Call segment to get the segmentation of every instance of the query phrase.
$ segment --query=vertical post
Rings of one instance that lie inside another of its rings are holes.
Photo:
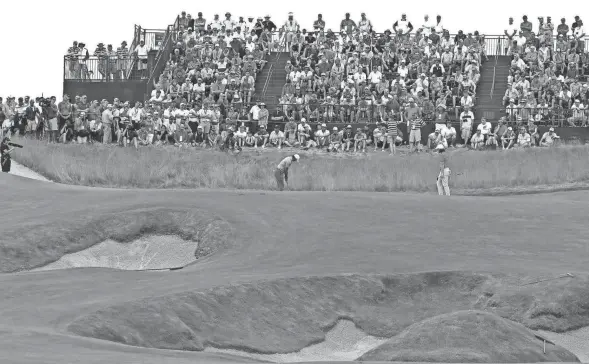
[[[546,342],[547,341],[543,340],[543,353],[546,354]]]

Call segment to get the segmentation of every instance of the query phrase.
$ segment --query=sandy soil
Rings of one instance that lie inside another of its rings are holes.
[[[34,270],[41,271],[72,268],[89,267],[114,268],[114,269],[131,270],[161,269],[182,267],[196,260],[194,253],[199,245],[195,242],[185,240],[176,236],[146,236],[129,243],[120,243],[112,240],[108,240],[81,251],[65,255],[55,262]]]
[[[10,173],[14,175],[46,182],[51,182],[51,181],[39,174],[24,166],[13,160],[12,159],[11,169]]]
[[[571,331],[564,333],[557,333],[545,331],[537,331],[538,334],[546,338],[556,344],[572,352],[584,363],[589,363],[589,327],[585,327],[578,330]]]
[[[352,361],[359,357],[368,351],[382,344],[388,340],[368,335],[354,325],[354,323],[348,320],[340,320],[331,330],[326,333],[326,340],[320,343],[309,346],[297,352],[285,354],[255,354],[237,350],[232,350],[208,348],[204,352],[231,354],[259,360],[281,363],[312,361]]]

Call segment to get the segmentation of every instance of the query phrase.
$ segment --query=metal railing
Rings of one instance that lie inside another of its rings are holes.
[[[325,122],[348,123],[375,123],[381,121],[381,116],[385,114],[385,107],[381,105],[371,105],[364,108],[357,105],[336,104],[332,105],[319,104],[315,113],[308,109],[307,105],[303,105],[267,100],[267,104],[291,118],[299,119],[304,116],[307,120],[315,121],[319,123]],[[511,126],[525,124],[531,121],[540,126],[569,127],[589,127],[589,110],[577,111],[571,109],[556,106],[547,108],[535,107],[522,107],[515,110],[509,110],[505,107],[499,108],[485,109],[496,116],[486,118],[492,122],[496,122],[504,116],[506,124]],[[457,125],[461,124],[461,114],[463,110],[461,107],[447,107],[445,119]],[[437,118],[436,111],[432,103],[431,108],[425,110],[422,115],[423,121],[434,123]],[[395,114],[398,121],[404,121],[401,107],[401,113]]]
[[[163,71],[169,58],[173,48],[174,43],[179,27],[179,23],[180,17],[178,16],[175,21],[173,25],[168,26],[164,35],[163,38],[162,44],[155,59],[154,64],[147,80],[146,99],[148,99],[151,92],[154,88],[154,84],[157,78]]]

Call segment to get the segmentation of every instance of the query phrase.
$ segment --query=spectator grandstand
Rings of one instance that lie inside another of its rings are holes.
[[[167,143],[178,145],[244,147],[324,147],[328,150],[364,150],[367,144],[383,150],[402,143],[423,144],[434,148],[468,144],[476,148],[518,145],[519,134],[532,145],[542,144],[537,127],[587,126],[589,98],[589,57],[582,20],[577,17],[569,29],[565,19],[555,28],[550,19],[538,19],[537,33],[526,16],[518,27],[511,18],[502,36],[485,36],[476,31],[451,34],[439,15],[434,22],[426,15],[421,24],[413,24],[404,14],[382,33],[377,33],[364,12],[357,22],[347,13],[337,29],[329,28],[320,13],[310,29],[301,27],[293,13],[278,27],[269,16],[234,17],[230,12],[207,21],[200,12],[195,17],[184,12],[161,34],[137,27],[130,48],[124,41],[118,49],[99,43],[91,56],[84,43],[74,43],[64,59],[65,80],[101,82],[144,80],[147,84],[146,97],[126,102],[112,97],[90,102],[83,94],[59,103],[43,99],[16,102],[12,98],[2,105],[3,132],[31,132],[38,127],[39,135],[54,140],[96,141],[144,144]],[[505,63],[506,81],[499,80],[501,61]],[[489,109],[494,117],[482,118]]]

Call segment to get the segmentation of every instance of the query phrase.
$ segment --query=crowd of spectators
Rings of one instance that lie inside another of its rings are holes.
[[[68,49],[66,57],[67,63],[65,79],[71,79],[86,80],[97,79],[109,81],[112,80],[123,80],[129,78],[129,73],[134,60],[136,63],[136,68],[140,73],[139,77],[143,79],[148,78],[147,69],[148,54],[151,49],[142,38],[134,49],[130,49],[126,41],[122,41],[121,45],[115,49],[112,44],[98,43],[93,53],[90,53],[85,43],[76,41]],[[90,55],[96,58],[96,64],[90,62]],[[95,70],[100,75],[94,75]]]
[[[533,32],[534,26],[524,15],[521,24],[516,26],[512,17],[504,34],[508,37],[508,52],[512,57],[507,89],[503,99],[508,121],[519,125],[527,123],[544,123],[548,121],[564,123],[574,127],[587,126],[589,112],[586,107],[589,103],[589,85],[586,80],[589,75],[589,54],[585,47],[585,32],[583,22],[578,15],[570,27],[563,17],[557,27],[550,18],[538,17],[537,32]]]
[[[362,13],[357,23],[347,13],[337,30],[329,29],[320,13],[310,30],[302,28],[291,12],[283,24],[277,26],[270,17],[240,17],[236,21],[230,12],[207,21],[200,12],[194,17],[183,12],[179,18],[173,35],[174,47],[162,73],[153,83],[155,88],[144,106],[95,100],[86,108],[78,106],[88,101],[73,100],[70,122],[59,119],[59,136],[68,140],[77,134],[75,124],[80,114],[85,121],[101,124],[88,140],[125,141],[120,130],[133,130],[138,133],[135,142],[209,145],[235,138],[229,145],[264,147],[268,144],[278,146],[325,147],[330,150],[365,149],[365,144],[371,142],[376,147],[393,149],[406,131],[413,149],[421,144],[420,128],[426,123],[435,123],[436,131],[427,139],[430,148],[451,147],[459,139],[450,119],[458,120],[459,136],[472,147],[525,145],[526,133],[536,146],[542,142],[534,124],[551,116],[558,108],[571,110],[569,125],[586,126],[587,116],[583,104],[587,104],[587,87],[580,82],[588,66],[583,40],[585,36],[582,21],[577,17],[570,30],[564,21],[557,28],[557,38],[553,40],[551,19],[539,20],[539,37],[533,31],[533,25],[525,18],[518,28],[511,19],[506,32],[508,53],[513,55],[510,85],[505,98],[506,115],[494,129],[485,120],[473,131],[477,88],[482,63],[487,60],[485,36],[476,31],[451,36],[438,15],[434,21],[426,15],[420,25],[414,25],[404,14],[381,34],[377,34],[366,14]],[[287,51],[286,80],[276,109],[268,110],[263,102],[257,102],[254,93],[257,76],[272,50]],[[110,46],[104,54],[117,60],[105,63],[104,77],[125,77],[117,73],[128,65],[124,43],[115,53]],[[326,122],[349,124],[365,122],[377,126],[368,130],[326,130]],[[284,126],[284,130],[268,130],[270,121]],[[400,122],[408,127],[405,131],[397,127]],[[82,43],[72,48],[86,49]],[[556,42],[556,51],[552,52],[552,42]],[[127,116],[129,109],[136,118]],[[73,69],[84,72],[82,66]]]
[[[58,104],[55,97],[30,99],[9,97],[4,104],[0,97],[0,135],[18,135],[45,140],[55,143],[95,143],[141,146],[171,145],[179,147],[193,147],[240,151],[243,147],[262,148],[272,148],[293,147],[305,149],[316,148],[332,152],[365,152],[368,148],[395,153],[396,147],[404,143],[404,133],[408,133],[411,150],[420,150],[424,147],[433,150],[447,149],[456,146],[458,135],[451,121],[436,125],[435,131],[428,136],[426,145],[422,146],[420,131],[425,122],[412,117],[420,110],[415,101],[411,100],[407,109],[403,113],[403,118],[411,120],[404,129],[397,120],[390,118],[370,126],[364,125],[355,129],[350,124],[340,129],[334,125],[330,130],[325,123],[310,123],[304,116],[299,122],[292,118],[285,118],[280,105],[273,111],[268,111],[263,103],[256,103],[249,110],[242,108],[239,112],[231,105],[222,113],[223,104],[204,102],[200,108],[194,108],[182,102],[179,106],[173,102],[167,105],[155,102],[124,102],[118,99],[89,101],[86,96],[77,96],[72,100],[66,94]],[[502,118],[494,129],[488,120],[483,119],[473,136],[462,134],[463,140],[469,141],[472,149],[549,146],[559,139],[552,128],[541,136],[533,126],[515,130]]]

